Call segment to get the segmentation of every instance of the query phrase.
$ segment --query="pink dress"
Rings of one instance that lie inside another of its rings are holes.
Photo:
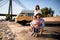
[[[33,24],[36,29],[38,27],[37,22],[38,24],[38,20],[34,20],[30,23],[32,27]]]

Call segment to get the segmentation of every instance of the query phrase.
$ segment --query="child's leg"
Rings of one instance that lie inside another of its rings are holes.
[[[34,37],[37,37],[38,32],[38,28],[34,28]]]
[[[43,34],[43,30],[44,29],[40,28],[40,34]]]
[[[34,31],[31,35],[32,37],[34,35]]]
[[[29,29],[29,31],[31,31],[32,33],[33,29],[33,27],[32,25]]]

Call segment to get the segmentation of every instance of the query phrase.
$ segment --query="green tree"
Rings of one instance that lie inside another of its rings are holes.
[[[6,15],[6,20],[10,20],[10,18],[11,18],[9,14]]]
[[[52,17],[54,13],[54,12],[50,7],[49,9],[49,13],[48,11],[49,16],[51,16]]]
[[[41,9],[43,17],[46,17],[53,16],[54,12],[51,8],[46,7]]]

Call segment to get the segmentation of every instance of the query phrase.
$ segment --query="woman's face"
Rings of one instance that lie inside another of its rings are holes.
[[[40,10],[38,9],[40,8],[36,7],[37,10]]]

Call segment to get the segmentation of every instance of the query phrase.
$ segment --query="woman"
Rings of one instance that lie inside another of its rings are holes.
[[[37,16],[35,15],[39,13],[42,14],[42,13],[40,9],[39,5],[36,5],[34,12],[34,16]]]

